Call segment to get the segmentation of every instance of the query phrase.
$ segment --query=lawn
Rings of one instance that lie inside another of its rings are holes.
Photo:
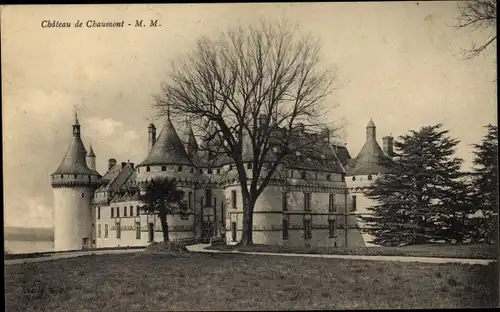
[[[334,247],[329,248],[313,247],[297,247],[275,246],[262,245],[244,246],[226,246],[224,245],[207,247],[207,249],[212,249],[216,250],[229,251],[235,250],[249,252],[298,253],[302,254],[306,253],[313,254],[361,255],[384,256],[402,256],[425,257],[465,258],[478,259],[497,259],[497,246],[485,244],[455,245],[433,244],[428,245],[419,245],[399,247],[358,247],[354,248]]]
[[[6,311],[85,311],[235,310],[345,309],[402,308],[468,308],[496,306],[496,264],[487,266],[448,264],[430,264],[307,258],[293,258],[274,256],[259,256],[228,254],[197,254],[191,253],[166,255],[140,253],[116,255],[89,256],[52,261],[5,266],[5,279]]]

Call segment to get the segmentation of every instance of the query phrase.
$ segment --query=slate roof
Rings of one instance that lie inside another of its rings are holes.
[[[94,152],[91,143],[89,146],[89,150],[87,156],[88,157],[96,157],[95,153]]]
[[[146,158],[139,166],[152,165],[174,164],[177,165],[193,165],[192,161],[190,160],[182,142],[173,125],[169,117],[167,120],[149,154]]]
[[[116,192],[120,190],[124,186],[125,186],[128,181],[134,181],[135,179],[136,173],[131,164],[126,162],[122,169],[122,165],[123,164],[119,163],[114,166],[106,173],[102,179],[104,184],[98,188],[97,192]]]
[[[354,175],[367,175],[389,172],[394,164],[392,160],[386,156],[376,140],[375,133],[374,131],[372,136],[368,136],[362,148],[357,157],[353,160],[348,162],[349,164],[347,171],[347,175],[351,176]],[[366,128],[376,128],[372,120],[371,119]]]
[[[79,134],[79,128],[80,126],[77,118],[76,117],[74,126],[72,127],[78,129],[78,131],[73,131],[73,139],[68,150],[65,155],[61,163],[57,169],[52,175],[63,174],[81,174],[94,175],[101,176],[98,172],[89,168],[86,161],[87,152]]]

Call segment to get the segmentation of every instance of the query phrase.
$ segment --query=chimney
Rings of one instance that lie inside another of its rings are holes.
[[[323,132],[324,138],[326,142],[330,142],[330,130],[328,128],[324,128]]]
[[[366,141],[372,140],[376,140],[376,129],[375,125],[372,120],[371,118],[366,128]]]
[[[115,166],[117,163],[116,159],[112,158],[108,160],[108,170]]]
[[[392,159],[393,155],[393,137],[391,136],[386,136],[382,138],[383,140],[383,151],[386,156]]]
[[[259,128],[263,126],[267,121],[267,116],[263,114],[260,114],[258,117],[258,126]]]
[[[156,141],[156,129],[154,125],[154,124],[150,123],[148,127],[148,152],[150,152],[152,148]]]

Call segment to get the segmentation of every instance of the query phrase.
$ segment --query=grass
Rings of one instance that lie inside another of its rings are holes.
[[[5,289],[6,311],[97,311],[224,310],[266,310],[410,308],[460,308],[495,307],[497,303],[496,277],[498,277],[496,263],[488,266],[448,264],[428,264],[310,258],[295,258],[255,255],[180,253],[167,255],[140,253],[132,254],[89,256],[51,261],[5,266]]]
[[[398,247],[358,247],[354,248],[334,247],[330,248],[312,247],[297,247],[275,246],[262,245],[242,246],[231,246],[219,245],[207,247],[206,249],[228,251],[235,250],[247,252],[263,252],[284,253],[315,254],[361,255],[384,256],[403,256],[426,257],[464,258],[477,259],[497,259],[497,246],[484,244],[468,245],[446,245],[434,244],[432,245],[421,245]]]

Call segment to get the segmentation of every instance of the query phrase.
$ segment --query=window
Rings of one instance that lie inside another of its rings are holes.
[[[335,211],[336,211],[335,204],[335,194],[330,194],[329,197],[329,210],[330,212]]]
[[[161,171],[166,171],[166,166],[161,166]]]
[[[213,204],[215,210],[216,208],[217,200],[215,196],[213,199]]]
[[[236,226],[236,222],[232,222],[231,225],[232,240],[233,242],[237,241],[237,235]]]
[[[136,208],[136,215],[139,216],[140,216],[140,208],[138,205]]]
[[[203,169],[199,169],[199,174],[203,174]]]
[[[232,170],[233,169],[233,165],[231,163],[229,166],[229,170]]]
[[[97,237],[100,238],[101,238],[101,224],[98,224],[98,228]]]
[[[180,213],[180,219],[183,220],[188,220],[189,218],[189,214],[185,211],[184,211]]]
[[[311,219],[304,219],[304,239],[308,240],[312,238],[312,232]]]
[[[345,175],[342,175],[341,178],[342,182],[345,182]]]
[[[133,213],[133,206],[130,206],[129,215],[131,216],[135,215]]]
[[[368,175],[368,180],[372,180],[372,175]]]
[[[356,179],[356,177],[354,175],[352,178],[352,181],[355,181]]]
[[[137,172],[140,173],[140,168],[137,168]]]
[[[287,240],[288,238],[288,220],[285,220],[285,218],[282,222],[282,236],[283,240]]]
[[[97,219],[100,219],[100,207],[97,207]]]
[[[124,211],[123,216],[126,217],[127,217],[127,208],[125,205],[123,208],[123,213]]]
[[[294,170],[290,171],[290,178],[293,178],[294,176],[294,171],[292,171]]]
[[[306,211],[310,211],[311,209],[311,193],[304,193],[304,210]]]
[[[190,209],[194,208],[192,207],[193,199],[193,192],[189,192],[188,195],[188,207],[186,208]]]
[[[220,174],[220,169],[217,169],[216,173],[217,171],[217,174]]]
[[[301,172],[301,177],[302,179],[306,179],[306,172]]]
[[[108,224],[105,224],[105,227],[104,238],[108,238]]]
[[[150,172],[150,166],[147,166],[146,169],[147,172]]]
[[[212,190],[210,189],[205,189],[205,197],[206,201],[205,202],[206,206],[210,206],[212,203]]]
[[[335,220],[328,220],[329,230],[329,238],[334,238],[336,236],[335,233]]]
[[[179,165],[178,168],[178,172],[182,172],[182,165]]]
[[[247,169],[252,169],[252,163],[250,162],[248,163],[247,164]]]
[[[287,192],[283,192],[282,195],[282,210],[284,211],[288,211],[288,194]]]
[[[194,173],[194,168],[191,168],[190,172],[193,173]]]
[[[357,207],[357,199],[356,195],[353,195],[352,198],[352,211],[356,211]]]
[[[136,222],[136,239],[141,239],[141,231],[140,222]]]
[[[63,176],[63,175],[61,174],[60,176],[62,180]]]
[[[82,193],[82,196],[80,197],[84,198],[85,194],[86,193]]]
[[[119,218],[120,216],[120,211],[119,207],[116,207],[116,211],[117,213],[116,217]]]
[[[121,226],[120,222],[117,222],[115,223],[116,227],[116,238],[119,239],[121,238]]]
[[[226,227],[225,218],[224,206],[224,202],[222,200],[220,204],[221,208],[221,217],[224,229]]]
[[[74,176],[75,180],[77,177],[77,175],[75,173]]]
[[[213,171],[210,167],[208,170],[208,174],[212,174],[213,172]]]
[[[111,207],[111,218],[114,218],[114,207]]]
[[[237,203],[236,190],[232,190],[231,192],[232,204],[232,208],[235,209],[236,209],[237,205]]]
[[[326,180],[329,181],[331,180],[331,175],[329,174],[326,175]]]

